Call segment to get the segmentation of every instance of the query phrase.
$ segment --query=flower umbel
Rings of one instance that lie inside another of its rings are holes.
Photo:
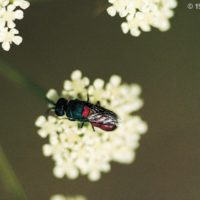
[[[2,44],[2,48],[7,51],[9,51],[10,47],[11,44],[14,43],[17,45],[19,45],[22,41],[22,37],[18,36],[19,35],[15,36],[20,32],[14,27],[16,26],[15,21],[17,19],[19,20],[23,18],[23,11],[20,9],[25,9],[29,7],[30,3],[28,1],[22,0],[0,0],[0,41]]]
[[[87,200],[87,198],[81,195],[71,196],[66,196],[59,194],[55,194],[57,195],[53,195],[50,199],[51,200]]]
[[[79,123],[62,118],[58,118],[53,116],[40,116],[36,121],[36,126],[39,127],[38,134],[43,138],[48,138],[48,143],[43,146],[43,154],[46,156],[51,156],[55,163],[53,173],[58,179],[66,176],[71,179],[75,179],[80,175],[87,175],[90,181],[95,181],[101,178],[101,172],[109,172],[111,167],[110,165],[111,161],[127,164],[132,163],[135,157],[135,151],[139,144],[140,135],[147,131],[147,125],[139,116],[131,114],[142,107],[143,103],[139,96],[141,92],[140,86],[136,84],[130,84],[122,83],[121,78],[116,75],[112,75],[108,83],[106,83],[101,79],[97,79],[90,85],[88,77],[82,77],[81,71],[77,70],[72,73],[71,78],[73,80],[66,80],[64,83],[64,88],[59,96],[57,92],[53,89],[49,90],[46,97],[55,102],[61,97],[68,99],[74,99],[78,98],[87,101],[87,93],[89,94],[91,103],[95,104],[97,101],[101,101],[101,106],[113,111],[119,116],[120,120],[118,128],[114,131],[110,132],[106,132],[100,129],[96,128],[94,132],[90,124],[85,125],[83,128],[80,128]]]
[[[110,4],[113,4],[109,7],[108,7],[107,11],[109,15],[114,16],[118,13],[120,17],[125,18],[126,18],[126,21],[121,24],[122,31],[126,34],[126,33],[130,32],[131,35],[136,37],[140,35],[141,31],[148,32],[152,29],[150,28],[153,27],[157,28],[161,31],[166,31],[170,28],[170,24],[169,20],[174,14],[173,10],[177,5],[177,1],[175,0],[108,0]]]

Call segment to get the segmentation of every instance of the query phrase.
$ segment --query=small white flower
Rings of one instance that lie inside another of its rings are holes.
[[[9,0],[0,0],[0,8],[7,6],[9,2]]]
[[[2,48],[7,51],[10,49],[10,45],[13,43],[16,43],[14,44],[19,45],[22,41],[22,37],[17,35],[19,32],[18,30],[14,29],[8,30],[8,28],[3,28],[2,30],[1,28],[0,35],[0,41],[2,44]]]
[[[22,9],[27,9],[30,5],[30,3],[28,1],[24,0],[13,0],[13,3],[17,8],[18,6]]]
[[[23,11],[20,9],[25,9],[29,7],[30,3],[28,1],[24,0],[11,0],[13,1],[5,0],[0,0],[0,42],[2,42],[2,48],[7,51],[11,48],[10,47],[11,43],[14,43],[18,45],[22,42],[22,37],[19,36],[15,34],[18,34],[18,29],[17,31],[14,27],[16,26],[15,21],[15,20],[19,20],[23,19]]]
[[[101,79],[94,80],[93,84],[89,84],[89,79],[86,77],[82,77],[82,73],[78,70],[72,72],[71,79],[64,82],[64,88],[60,97],[54,89],[49,90],[46,97],[55,103],[61,96],[67,99],[73,99],[77,98],[87,101],[87,92],[90,97],[90,102],[94,104],[98,101],[100,101],[102,106],[115,112],[119,116],[120,120],[118,128],[116,130],[109,132],[96,128],[94,132],[90,124],[87,124],[79,129],[78,122],[52,116],[45,117],[41,115],[36,121],[36,126],[39,127],[38,134],[43,138],[48,138],[48,143],[43,146],[43,155],[52,157],[55,163],[53,174],[58,178],[62,178],[66,176],[70,179],[74,179],[81,175],[87,175],[90,181],[95,181],[101,179],[101,173],[110,171],[111,167],[110,163],[113,161],[126,164],[130,164],[135,159],[135,152],[139,145],[140,136],[147,131],[147,124],[138,116],[132,114],[143,106],[143,102],[140,97],[141,89],[140,85],[122,83],[121,77],[114,75],[112,76],[107,84]]]
[[[86,77],[82,77],[82,73],[78,70],[74,71],[71,75],[71,77],[72,81],[66,80],[64,83],[64,87],[63,94],[66,95],[72,96],[74,97],[78,97],[79,94],[84,93],[86,95],[87,95],[86,90],[86,88],[89,84],[89,79]]]
[[[15,10],[16,7],[15,6],[11,4],[12,5],[7,6],[7,8],[4,8],[6,7],[0,9],[0,20],[2,25],[3,23],[5,27],[6,23],[8,28],[14,28],[15,26],[15,22],[14,24],[15,19],[22,19],[23,17],[23,12],[20,10]]]
[[[83,195],[70,196],[66,196],[59,194],[55,194],[57,195],[53,195],[50,199],[51,200],[87,200],[86,197],[82,196]]]
[[[128,33],[129,31],[132,36],[138,37],[141,33],[141,31],[148,32],[152,29],[150,28],[153,27],[157,28],[161,31],[167,31],[170,27],[169,19],[174,15],[173,9],[177,6],[177,1],[175,0],[108,0],[111,5],[111,6],[107,8],[107,11],[110,16],[114,16],[118,13],[120,17],[124,18],[125,16],[126,20],[126,21],[121,24],[121,27],[124,34]]]

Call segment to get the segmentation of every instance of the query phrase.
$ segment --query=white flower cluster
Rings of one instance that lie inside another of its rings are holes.
[[[109,7],[108,7],[107,11],[109,15],[114,16],[118,13],[120,17],[125,18],[126,18],[126,22],[121,23],[122,32],[126,34],[130,31],[131,36],[139,36],[141,33],[141,31],[149,32],[151,30],[151,26],[157,28],[161,31],[166,31],[170,28],[170,24],[169,20],[174,14],[173,10],[177,5],[177,1],[175,0],[108,0],[110,4],[113,4]]]
[[[49,199],[52,200],[87,200],[84,196],[80,195],[72,196],[66,196],[58,194],[54,195]]]
[[[17,19],[19,20],[23,18],[23,13],[22,8],[23,10],[27,8],[28,8],[30,4],[28,1],[24,0],[0,0],[0,43],[2,43],[2,48],[7,51],[9,51],[10,47],[11,44],[14,43],[17,45],[19,45],[22,41],[22,37],[18,35],[19,33],[19,31],[14,27],[16,26],[15,21]]]
[[[73,80],[66,80],[64,83],[64,87],[61,96],[67,99],[71,99],[78,98],[83,100],[87,100],[87,93],[89,93],[91,103],[95,104],[97,101],[101,101],[101,106],[113,111],[119,116],[120,121],[118,127],[113,131],[107,132],[95,127],[95,133],[90,124],[85,125],[81,129],[78,125],[78,122],[70,121],[69,120],[52,116],[40,116],[36,121],[36,126],[39,127],[38,134],[43,138],[48,138],[48,144],[43,145],[43,154],[46,156],[51,156],[55,163],[53,174],[59,178],[66,176],[71,179],[77,178],[80,174],[88,176],[89,180],[95,181],[101,178],[101,172],[107,172],[111,169],[110,162],[113,161],[126,164],[132,163],[135,157],[135,151],[139,144],[140,135],[147,131],[147,124],[138,116],[132,114],[143,106],[143,102],[139,96],[141,92],[140,86],[136,84],[129,84],[121,83],[121,78],[116,75],[112,76],[107,84],[101,79],[96,79],[90,86],[88,77],[82,77],[81,71],[77,70],[72,73],[71,78]],[[51,89],[47,94],[47,97],[56,103],[59,97],[55,90]]]

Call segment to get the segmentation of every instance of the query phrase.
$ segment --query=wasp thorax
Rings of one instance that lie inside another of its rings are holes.
[[[68,101],[66,99],[62,98],[60,98],[57,102],[55,106],[55,114],[58,116],[63,116],[65,113],[65,111],[67,104]]]

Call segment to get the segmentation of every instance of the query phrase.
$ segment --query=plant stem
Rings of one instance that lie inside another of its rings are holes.
[[[2,75],[13,82],[14,83],[20,86],[25,88],[26,89],[33,91],[36,95],[45,99],[46,90],[45,90],[40,86],[35,83],[18,71],[17,69],[10,65],[0,60],[0,74]]]
[[[13,199],[14,200],[27,200],[27,198],[23,189],[18,180],[16,175],[8,161],[5,154],[4,154],[3,150],[0,145],[0,178],[7,189],[12,195]],[[38,96],[44,99],[45,99],[45,97],[46,91],[41,87],[32,81],[21,73],[15,68],[12,66],[1,60],[0,61],[0,74],[17,85],[18,85],[28,90],[33,92]]]
[[[4,153],[0,145],[0,178],[7,189],[12,195],[13,198],[11,199],[16,200],[27,200],[26,194],[25,193],[16,176]]]

